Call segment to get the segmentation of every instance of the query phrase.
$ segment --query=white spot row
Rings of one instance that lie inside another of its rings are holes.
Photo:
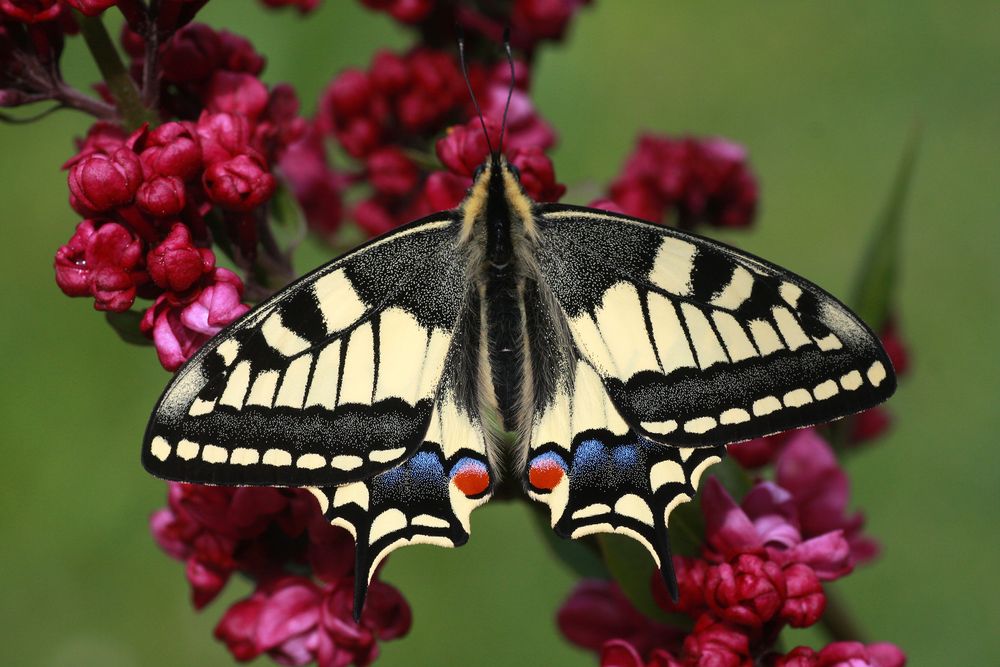
[[[238,447],[231,451],[213,444],[200,444],[183,438],[177,444],[175,452],[178,458],[188,461],[200,458],[205,463],[243,466],[260,464],[278,467],[288,467],[293,465],[293,456],[291,452],[278,448],[267,449],[262,455],[258,449]],[[328,465],[338,470],[349,471],[359,468],[364,462],[360,456],[344,454],[334,456],[328,460],[324,455],[313,453],[304,453],[294,459],[294,466],[301,469],[312,470],[323,468]],[[405,447],[390,449],[374,450],[368,453],[369,460],[378,463],[388,463],[401,457],[406,451]],[[150,443],[150,451],[154,457],[165,462],[173,450],[170,443],[161,436],[155,436]]]
[[[784,408],[798,408],[816,401],[822,401],[837,395],[841,390],[854,391],[860,388],[865,381],[860,371],[854,370],[841,376],[838,380],[828,379],[816,385],[811,391],[807,388],[798,388],[787,392],[782,396],[765,396],[753,402],[751,409],[753,416],[760,417],[768,415]],[[718,426],[736,425],[750,421],[752,415],[743,408],[730,408],[720,414],[718,420],[710,416],[697,417],[683,422],[683,432],[702,435]],[[642,429],[657,436],[664,436],[676,431],[681,425],[675,420],[641,422]],[[864,374],[872,386],[877,388],[888,376],[886,368],[880,361],[875,361]]]

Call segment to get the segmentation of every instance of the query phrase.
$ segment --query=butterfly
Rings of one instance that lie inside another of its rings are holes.
[[[369,581],[385,555],[408,544],[463,545],[469,538],[471,511],[488,500],[505,474],[532,499],[548,506],[554,532],[570,539],[598,533],[621,533],[647,548],[674,598],[678,598],[667,529],[672,510],[695,497],[701,479],[730,443],[826,421],[871,407],[892,395],[896,382],[890,361],[870,328],[837,299],[798,275],[725,244],[623,215],[583,207],[533,202],[524,192],[516,169],[493,146],[460,206],[402,226],[315,270],[283,289],[215,336],[177,372],[157,403],[144,436],[142,460],[146,470],[164,479],[207,484],[306,487],[315,495],[327,520],[350,531],[356,542],[355,617],[360,618]]]

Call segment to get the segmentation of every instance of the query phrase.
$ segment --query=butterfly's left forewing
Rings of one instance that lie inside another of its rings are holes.
[[[839,301],[808,281],[774,265],[717,242],[623,216],[580,207],[545,205],[540,210],[537,261],[542,278],[558,303],[579,353],[597,372],[617,409],[632,428],[657,441],[680,446],[714,446],[831,420],[872,406],[886,399],[895,389],[895,376],[887,356],[873,333]]]

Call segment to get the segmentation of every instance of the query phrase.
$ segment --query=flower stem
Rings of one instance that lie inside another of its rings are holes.
[[[869,644],[865,633],[845,605],[842,599],[836,592],[828,588],[825,592],[827,600],[826,610],[820,620],[820,624],[831,640],[836,641],[854,641]]]
[[[152,111],[143,105],[137,89],[123,63],[100,17],[87,17],[77,12],[76,16],[85,41],[114,99],[126,129],[131,130],[136,129],[146,122],[155,123],[156,118]]]

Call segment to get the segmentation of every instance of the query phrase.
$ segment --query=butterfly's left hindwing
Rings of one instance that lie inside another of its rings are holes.
[[[205,345],[176,375],[162,396],[148,426],[143,449],[143,464],[156,476],[188,482],[291,486],[340,484],[368,478],[407,459],[421,444],[430,424],[435,397],[465,298],[464,264],[456,247],[456,225],[451,214],[439,214],[397,230],[315,271],[272,297]]]
[[[680,446],[715,446],[834,419],[872,406],[886,399],[896,387],[892,366],[876,337],[857,317],[833,297],[801,277],[723,244],[619,215],[578,207],[546,205],[540,207],[537,261],[541,275],[564,314],[576,348],[600,376],[615,406],[630,426],[654,440]]]
[[[694,498],[703,473],[724,456],[724,447],[702,448],[679,448],[658,444],[639,434],[624,421],[612,404],[597,374],[585,361],[578,361],[574,372],[564,374],[557,391],[544,409],[537,414],[530,434],[528,459],[525,472],[525,484],[531,498],[549,505],[553,529],[562,537],[577,538],[596,533],[616,533],[626,535],[640,542],[651,554],[672,593],[677,595],[667,528],[671,514],[677,506]]]

